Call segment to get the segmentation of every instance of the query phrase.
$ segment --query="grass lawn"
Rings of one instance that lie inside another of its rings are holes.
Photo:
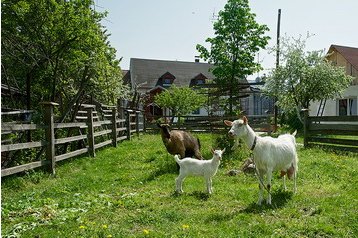
[[[213,179],[214,193],[210,196],[205,193],[205,186],[202,178],[188,177],[183,184],[184,194],[180,195],[174,194],[175,180],[178,173],[172,156],[168,155],[162,143],[159,135],[145,135],[122,143],[116,148],[107,148],[97,152],[97,158],[85,157],[59,163],[56,178],[44,172],[39,171],[20,176],[3,177],[1,189],[2,208],[1,213],[2,237],[185,237],[354,237],[358,232],[358,155],[329,152],[314,148],[308,149],[298,148],[299,158],[298,193],[292,194],[293,181],[287,181],[288,191],[282,191],[282,182],[278,177],[278,173],[274,175],[272,205],[257,206],[258,190],[258,180],[252,175],[240,174],[236,176],[227,176],[229,169],[238,169],[242,163],[239,153],[225,155],[217,175]],[[216,138],[209,134],[199,134],[202,144],[204,158],[211,158],[210,149]]]

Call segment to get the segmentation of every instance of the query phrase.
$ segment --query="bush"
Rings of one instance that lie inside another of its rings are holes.
[[[237,160],[242,161],[246,159],[250,156],[250,151],[245,144],[241,141],[240,140],[239,144],[236,149],[232,150],[232,148],[235,144],[235,140],[229,137],[228,134],[224,134],[226,135],[220,135],[215,138],[215,148],[219,148],[222,149],[226,148],[224,155],[224,158],[228,158]]]
[[[280,123],[284,129],[285,128],[288,127],[288,129],[292,131],[297,130],[301,130],[303,129],[303,125],[299,119],[296,112],[286,112],[282,114],[281,117]]]

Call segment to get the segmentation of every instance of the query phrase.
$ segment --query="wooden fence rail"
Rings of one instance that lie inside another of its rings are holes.
[[[55,167],[57,162],[80,155],[88,153],[90,157],[95,157],[95,152],[100,148],[109,145],[116,147],[118,142],[126,139],[130,139],[133,133],[139,134],[144,131],[144,118],[142,111],[130,110],[124,110],[119,113],[116,107],[111,107],[107,106],[101,109],[104,113],[101,121],[99,113],[95,109],[95,105],[86,105],[82,115],[85,114],[87,116],[81,116],[76,119],[81,120],[85,122],[58,123],[54,122],[54,109],[58,104],[50,102],[42,103],[44,110],[44,124],[26,124],[2,123],[1,130],[2,135],[32,130],[45,135],[41,141],[34,141],[22,143],[1,144],[1,153],[8,153],[14,151],[33,148],[40,148],[45,150],[45,160],[41,160],[8,168],[1,169],[1,177],[7,176],[13,174],[40,167],[44,167],[55,175]],[[64,153],[60,154],[59,146],[75,142],[82,142],[82,147],[71,151],[66,150]],[[56,130],[68,130],[75,129],[81,133],[78,135],[56,138]]]
[[[180,118],[180,123],[176,120],[171,123],[171,129],[181,129],[195,132],[199,132],[220,133],[227,132],[229,128],[224,124],[224,120],[236,120],[237,116],[232,117],[214,116],[185,116]],[[272,131],[271,120],[273,117],[273,115],[247,115],[251,127],[255,129],[255,131],[262,132],[266,132],[270,135]],[[155,132],[159,130],[155,122],[149,123],[147,121],[146,125],[146,132],[154,131]],[[169,120],[173,118],[178,118],[174,116],[166,116],[163,118]]]
[[[315,117],[308,116],[308,110],[304,110],[305,115],[304,118],[304,146],[306,147],[311,144],[332,145],[342,145],[341,149],[349,150],[354,151],[358,151],[358,116],[323,116]]]

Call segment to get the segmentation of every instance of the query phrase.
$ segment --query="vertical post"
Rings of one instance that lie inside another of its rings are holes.
[[[112,123],[112,144],[115,148],[117,145],[117,130],[116,113],[117,112],[116,108],[112,108],[112,115],[111,119]]]
[[[51,102],[43,102],[42,105],[44,106],[45,112],[44,118],[46,126],[46,130],[45,135],[47,143],[46,148],[46,159],[49,163],[49,165],[48,169],[54,176],[56,175],[55,166],[56,161],[55,158],[55,143],[54,122],[54,114],[53,112],[54,106],[58,106],[59,104]]]
[[[140,111],[136,111],[135,114],[136,112],[136,133],[138,137],[139,135],[139,115]]]
[[[270,115],[267,115],[267,118],[268,132],[269,137],[271,134],[271,130],[272,132],[271,127],[271,119]]]
[[[130,122],[131,115],[130,117],[131,110],[126,110],[126,119],[127,135],[127,139],[130,140],[131,138],[131,120]]]
[[[309,113],[308,109],[304,109],[302,110],[304,114],[304,147],[306,148],[308,145],[308,126],[309,128],[308,122],[309,124],[308,119],[308,113]]]
[[[146,112],[142,111],[142,116],[143,128],[143,132],[146,133],[146,118],[145,113]]]
[[[87,118],[88,134],[87,134],[89,150],[89,154],[91,157],[95,157],[95,146],[94,135],[93,118],[93,107],[88,107],[87,110]]]
[[[279,65],[280,46],[280,31],[281,13],[281,9],[278,9],[278,14],[277,31],[277,38],[276,55],[276,69],[278,69]],[[275,97],[274,114],[274,120],[275,132],[277,128],[278,106],[276,104],[277,98]]]
[[[125,117],[125,112],[124,107],[125,109],[124,104],[125,104],[123,99],[118,99],[117,102],[118,111],[119,117],[120,119],[124,119]]]

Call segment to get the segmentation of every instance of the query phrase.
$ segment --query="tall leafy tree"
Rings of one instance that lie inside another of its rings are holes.
[[[353,79],[351,76],[346,75],[344,68],[335,66],[330,62],[326,60],[323,51],[306,51],[306,40],[298,39],[291,39],[283,38],[282,41],[280,60],[281,58],[280,66],[272,70],[266,81],[264,90],[270,95],[277,97],[279,106],[285,111],[297,113],[299,120],[303,121],[299,113],[302,108],[309,108],[311,102],[336,97],[348,87]]]
[[[115,49],[108,43],[108,34],[101,24],[101,20],[107,15],[93,10],[93,0],[48,1],[44,0],[3,0],[1,4],[2,20],[1,38],[2,56],[2,78],[6,80],[8,84],[16,86],[27,93],[26,103],[28,109],[36,107],[40,101],[55,101],[60,103],[60,111],[65,112],[67,107],[72,107],[73,103],[80,100],[85,94],[92,95],[104,103],[111,103],[128,91],[121,81],[122,76],[119,61],[115,57]]]
[[[173,115],[180,117],[188,114],[195,110],[196,110],[203,106],[206,101],[206,97],[204,95],[197,92],[191,88],[187,87],[177,87],[174,85],[167,90],[155,96],[154,100],[157,105],[163,108],[167,108],[171,110]]]
[[[229,0],[223,10],[219,12],[217,21],[214,24],[215,37],[205,40],[211,45],[209,50],[199,44],[196,47],[201,57],[207,60],[215,66],[212,71],[215,77],[215,82],[223,92],[228,92],[229,98],[228,102],[229,114],[233,114],[233,106],[238,103],[238,97],[233,95],[238,95],[240,88],[238,84],[249,75],[261,68],[259,63],[255,62],[255,55],[259,50],[267,45],[269,37],[265,36],[265,32],[269,30],[267,26],[258,24],[255,19],[256,14],[252,13],[247,0]]]

